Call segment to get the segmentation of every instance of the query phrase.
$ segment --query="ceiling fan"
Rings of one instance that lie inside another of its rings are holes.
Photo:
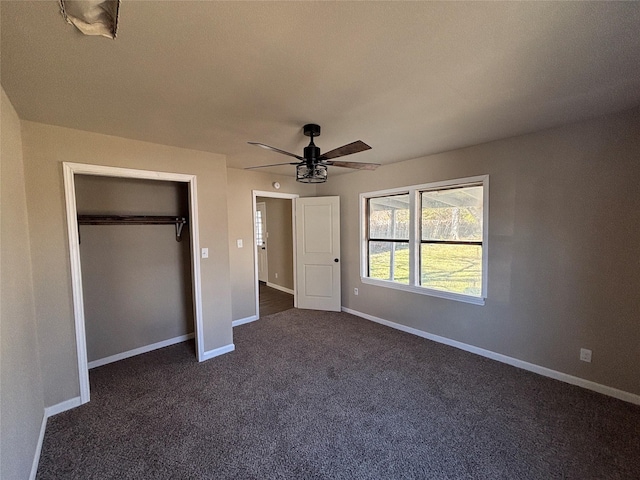
[[[282,165],[296,165],[296,180],[305,183],[321,183],[327,181],[327,166],[334,166],[364,170],[375,170],[380,164],[372,163],[336,161],[335,158],[353,154],[363,151],[371,149],[370,146],[359,140],[332,150],[321,155],[320,148],[314,144],[314,138],[320,135],[320,126],[315,124],[308,124],[303,127],[304,136],[310,136],[310,142],[308,146],[304,148],[303,156],[298,155],[257,142],[248,142],[249,144],[261,147],[278,153],[296,158],[300,162],[289,162],[249,167],[246,169],[253,169],[277,166]]]

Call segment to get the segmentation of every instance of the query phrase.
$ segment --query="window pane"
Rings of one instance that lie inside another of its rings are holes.
[[[409,246],[408,242],[397,242],[369,241],[369,277],[378,279],[391,280],[396,282],[409,284]]]
[[[256,210],[256,242],[257,246],[261,246],[264,244],[263,233],[263,224],[262,213],[260,210]]]
[[[409,236],[409,194],[403,194],[369,199],[369,238],[380,239],[397,239],[408,240]]]
[[[422,219],[421,240],[470,241],[482,241],[483,199],[483,186],[471,186],[435,191],[421,192]]]
[[[482,290],[482,246],[472,245],[427,244],[421,244],[421,286],[428,288],[480,297]]]

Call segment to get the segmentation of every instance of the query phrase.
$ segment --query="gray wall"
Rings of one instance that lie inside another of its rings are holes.
[[[193,332],[193,311],[189,227],[184,227],[181,242],[175,240],[175,225],[80,225],[80,245],[88,361],[92,361]],[[79,175],[76,179],[76,201],[79,214],[116,214],[189,216],[187,183]]]
[[[225,156],[210,153],[166,146],[31,122],[22,121],[22,130],[24,149],[25,174],[36,310],[46,406],[51,406],[79,396],[79,389],[74,322],[62,170],[63,161],[196,175],[200,223],[199,234],[200,247],[209,247],[209,258],[201,260],[202,306],[204,351],[211,351],[232,343],[230,278],[227,211],[227,181]]]
[[[640,199],[640,108],[590,121],[385,166],[373,172],[362,172],[332,177],[318,188],[318,195],[341,195],[342,264],[342,305],[367,314],[640,395],[640,223],[638,219]],[[483,174],[490,174],[488,298],[484,307],[384,288],[359,282],[359,193]],[[593,363],[579,362],[580,347],[593,349]],[[360,295],[353,296],[353,288],[358,286]]]
[[[43,389],[39,359],[33,284],[31,265],[24,177],[23,156],[20,121],[3,88],[1,94],[1,144],[0,148],[1,168],[0,195],[1,215],[0,254],[1,258],[0,357],[0,405],[0,445],[0,479],[25,479],[29,477],[36,449],[44,413]]]
[[[265,202],[267,212],[266,216],[267,220],[266,228],[269,235],[267,242],[268,272],[268,282],[292,290],[294,289],[293,274],[293,243],[292,220],[292,200],[277,198],[259,197],[261,201]]]

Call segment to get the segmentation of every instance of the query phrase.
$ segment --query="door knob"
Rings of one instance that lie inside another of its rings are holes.
[[[336,258],[335,257],[334,262],[338,263],[340,261],[338,260],[340,259]]]

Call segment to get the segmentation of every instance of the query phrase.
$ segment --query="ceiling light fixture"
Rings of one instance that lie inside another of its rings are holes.
[[[73,25],[85,35],[99,35],[115,39],[117,34],[120,0],[59,0],[60,7],[62,15],[68,23]]]
[[[327,166],[320,164],[314,164],[310,165],[305,163],[303,164],[298,164],[296,167],[296,181],[304,183],[322,183],[326,182],[327,178]]]

